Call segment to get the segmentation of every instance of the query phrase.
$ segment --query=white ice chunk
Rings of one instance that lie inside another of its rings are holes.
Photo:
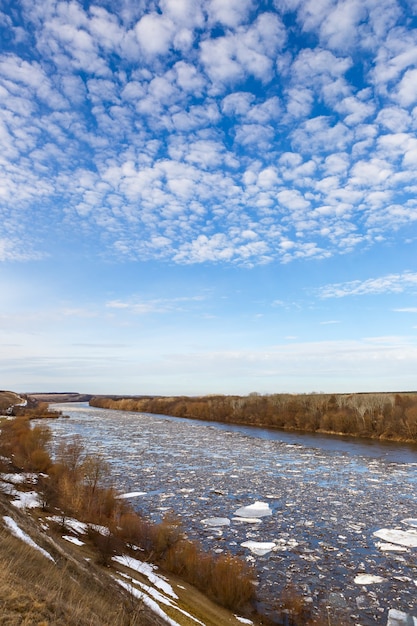
[[[413,527],[417,528],[417,519],[412,518],[408,518],[403,520],[402,519],[402,523]]]
[[[388,617],[387,626],[417,626],[417,618],[398,610],[394,609],[390,609],[388,613]]]
[[[24,532],[10,516],[4,516],[3,518],[8,528],[12,534],[16,537],[20,539],[33,548],[37,550],[47,558],[55,563],[53,558],[47,551],[42,548],[31,539],[31,537]]]
[[[241,617],[237,615],[234,615],[235,618],[240,622],[244,624],[251,625],[253,625],[253,622],[250,620],[246,618]]]
[[[381,550],[381,551],[402,552],[407,552],[408,550],[406,547],[389,543],[383,542],[377,542],[376,544],[377,548]]]
[[[218,517],[214,517],[212,518],[208,518],[201,521],[201,523],[206,525],[209,526],[215,527],[222,526],[229,526],[230,524],[230,519],[226,518]]]
[[[241,546],[247,548],[254,554],[258,556],[263,556],[268,553],[272,551],[277,545],[273,542],[262,542],[248,541],[241,544]]]
[[[409,547],[417,547],[417,532],[413,531],[404,531],[393,529],[382,529],[372,533],[377,537],[389,543],[396,544]]]
[[[236,521],[248,523],[260,523],[263,521],[259,518],[241,517],[236,517],[232,519],[234,520],[232,521]]]
[[[138,491],[134,492],[131,492],[118,495],[118,499],[126,499],[146,495],[146,492]]]
[[[269,506],[269,504],[257,501],[253,504],[245,507],[240,508],[233,514],[239,517],[246,518],[260,518],[272,515],[272,511]]]
[[[367,585],[379,583],[383,582],[387,580],[380,576],[367,574],[359,574],[355,577],[354,581],[356,584],[363,585]]]

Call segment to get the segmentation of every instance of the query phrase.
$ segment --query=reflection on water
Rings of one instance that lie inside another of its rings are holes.
[[[363,626],[386,623],[387,609],[393,608],[409,613],[415,612],[417,549],[385,544],[372,533],[381,529],[409,530],[403,520],[417,518],[417,450],[411,446],[404,446],[274,431],[172,418],[91,408],[84,404],[58,405],[71,419],[50,421],[56,439],[77,433],[85,439],[89,452],[100,451],[111,463],[117,488],[125,492],[146,492],[131,501],[142,513],[157,520],[168,510],[176,511],[182,518],[187,535],[200,540],[207,549],[218,551],[230,550],[255,563],[259,574],[259,594],[265,605],[271,605],[280,587],[292,581],[316,604],[323,602],[336,605]],[[268,503],[273,515],[249,521],[235,515],[236,510],[256,502]],[[255,553],[259,544],[272,550],[261,556]],[[224,521],[216,527],[206,521],[214,518]]]

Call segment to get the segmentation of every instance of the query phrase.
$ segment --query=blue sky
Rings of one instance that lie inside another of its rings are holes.
[[[417,20],[416,0],[136,0],[62,1],[0,0],[0,387],[23,391],[79,391],[93,393],[151,394],[397,391],[417,389]]]

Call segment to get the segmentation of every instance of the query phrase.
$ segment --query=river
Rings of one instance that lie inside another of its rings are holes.
[[[258,591],[262,606],[271,608],[281,588],[291,583],[316,605],[329,606],[331,612],[349,617],[350,623],[365,626],[386,625],[388,609],[394,609],[417,616],[417,447],[227,425],[177,418],[100,409],[80,404],[52,405],[70,418],[49,421],[55,442],[74,434],[81,435],[89,452],[102,454],[110,463],[116,488],[123,493],[129,493],[132,504],[148,518],[158,520],[167,512],[179,514],[188,535],[202,542],[206,549],[219,552],[229,550],[255,564],[258,572]]]

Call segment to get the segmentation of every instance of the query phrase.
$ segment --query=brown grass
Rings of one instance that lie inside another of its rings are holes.
[[[113,585],[108,577],[103,581],[98,570],[91,566],[89,571],[85,571],[61,556],[56,565],[49,561],[41,554],[3,529],[0,533],[0,623],[4,626],[30,625],[61,626],[131,626],[149,625],[155,623],[147,619],[139,601],[134,608],[129,600]]]
[[[11,391],[6,391],[2,390],[4,391],[0,391],[0,411],[5,410],[14,404],[21,403],[22,399],[19,395]]]

